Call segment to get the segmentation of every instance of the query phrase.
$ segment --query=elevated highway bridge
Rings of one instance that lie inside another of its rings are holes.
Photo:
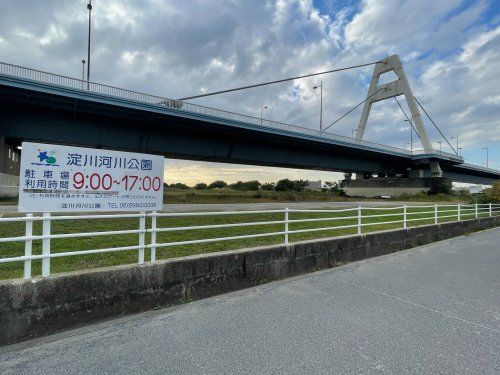
[[[464,163],[462,156],[434,150],[412,152],[398,148],[273,121],[179,101],[44,72],[0,62],[0,133],[8,145],[15,146],[24,140],[143,152],[163,155],[171,158],[320,170],[383,176],[430,176],[429,163],[438,162],[445,177],[462,182],[488,184],[500,180],[500,171]]]

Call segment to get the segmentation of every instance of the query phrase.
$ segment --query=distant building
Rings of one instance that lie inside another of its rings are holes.
[[[309,181],[308,179],[307,183],[306,190],[321,190],[322,188],[322,182],[321,180],[313,181]]]
[[[0,198],[11,197],[18,197],[19,183],[20,161],[20,153],[12,147],[4,143],[4,137],[0,135]]]

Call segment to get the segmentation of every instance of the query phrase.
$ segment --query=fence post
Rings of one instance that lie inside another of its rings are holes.
[[[461,207],[460,202],[457,206],[457,216],[459,222],[461,219]]]
[[[151,219],[151,251],[151,262],[155,262],[156,260],[156,222],[157,218],[156,215],[157,211],[153,211],[152,214]]]
[[[438,224],[438,207],[436,203],[435,205],[434,216],[434,220],[435,224]]]
[[[362,234],[362,219],[361,221],[362,215],[362,211],[361,206],[358,206],[358,210],[357,211],[358,215],[357,226],[357,234],[360,235]]]
[[[287,208],[285,208],[285,244],[288,244],[289,242],[288,236],[289,228],[289,209]]]
[[[42,228],[42,236],[50,236],[51,232],[51,213],[43,213]],[[47,258],[42,258],[42,277],[46,277],[50,275],[50,257],[45,257]],[[50,255],[51,251],[50,246],[50,238],[42,238],[42,255]]]
[[[27,237],[31,237],[33,233],[33,214],[29,213],[26,215],[27,221],[26,219],[25,236]],[[30,279],[31,277],[31,266],[32,262],[31,259],[29,260],[25,260],[24,263],[24,279]],[[32,241],[30,238],[29,240],[25,240],[25,256],[31,256],[32,254]]]
[[[146,223],[145,211],[140,211],[139,230],[140,230],[139,235],[139,244],[138,259],[138,263],[143,265],[144,261],[144,255],[145,235],[145,221]]]
[[[478,205],[479,204],[475,203],[475,217],[477,220],[478,216]]]
[[[407,207],[405,204],[403,207],[403,229],[406,229],[407,227]]]
[[[492,217],[492,205],[493,204],[489,203],[489,216]]]

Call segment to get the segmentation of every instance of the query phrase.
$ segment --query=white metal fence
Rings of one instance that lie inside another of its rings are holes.
[[[153,212],[149,213],[73,215],[55,216],[48,213],[38,216],[27,214],[22,217],[8,217],[0,218],[0,223],[25,223],[25,236],[0,238],[0,244],[16,242],[24,242],[24,255],[13,257],[3,257],[0,250],[0,263],[24,262],[24,279],[32,278],[32,260],[42,260],[41,276],[49,276],[52,258],[136,250],[138,255],[138,264],[145,263],[145,250],[150,248],[150,262],[156,262],[156,249],[185,245],[263,237],[283,236],[283,243],[288,244],[290,235],[299,233],[329,231],[352,228],[356,228],[356,234],[361,235],[364,227],[401,224],[403,229],[425,221],[430,221],[436,224],[444,219],[451,220],[462,220],[487,216],[491,217],[500,214],[500,204],[470,204],[428,205],[388,207],[359,207],[323,210],[289,209],[254,211],[230,211],[175,213]],[[125,234],[137,234],[137,242],[128,246],[114,247],[86,250],[51,252],[51,240],[55,239],[123,235]],[[281,225],[282,230],[233,236],[220,237],[168,242],[157,242],[157,233],[245,227],[266,226]],[[85,220],[111,220],[125,218],[138,220],[138,229],[69,233],[52,233],[51,224],[56,221]],[[202,216],[215,217],[226,215],[251,215],[254,214],[283,214],[282,219],[277,220],[242,222],[188,226],[177,226],[161,227],[158,223],[158,218],[198,217]],[[332,225],[298,229],[290,229],[290,225],[298,223],[320,223],[333,221],[339,225]],[[292,218],[291,215],[300,214],[332,214],[341,216],[334,216],[306,218]],[[33,241],[41,241],[41,254],[33,255]],[[33,235],[33,226],[34,222],[41,222],[41,235]],[[355,224],[344,224],[348,219]],[[145,227],[149,217],[150,228]],[[149,234],[149,243],[146,243],[146,234]]]

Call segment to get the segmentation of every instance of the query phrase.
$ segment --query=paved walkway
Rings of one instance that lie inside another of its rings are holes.
[[[310,274],[172,308],[120,319],[0,350],[0,374],[277,374],[500,374],[500,228],[381,257],[375,258],[320,272]]]

